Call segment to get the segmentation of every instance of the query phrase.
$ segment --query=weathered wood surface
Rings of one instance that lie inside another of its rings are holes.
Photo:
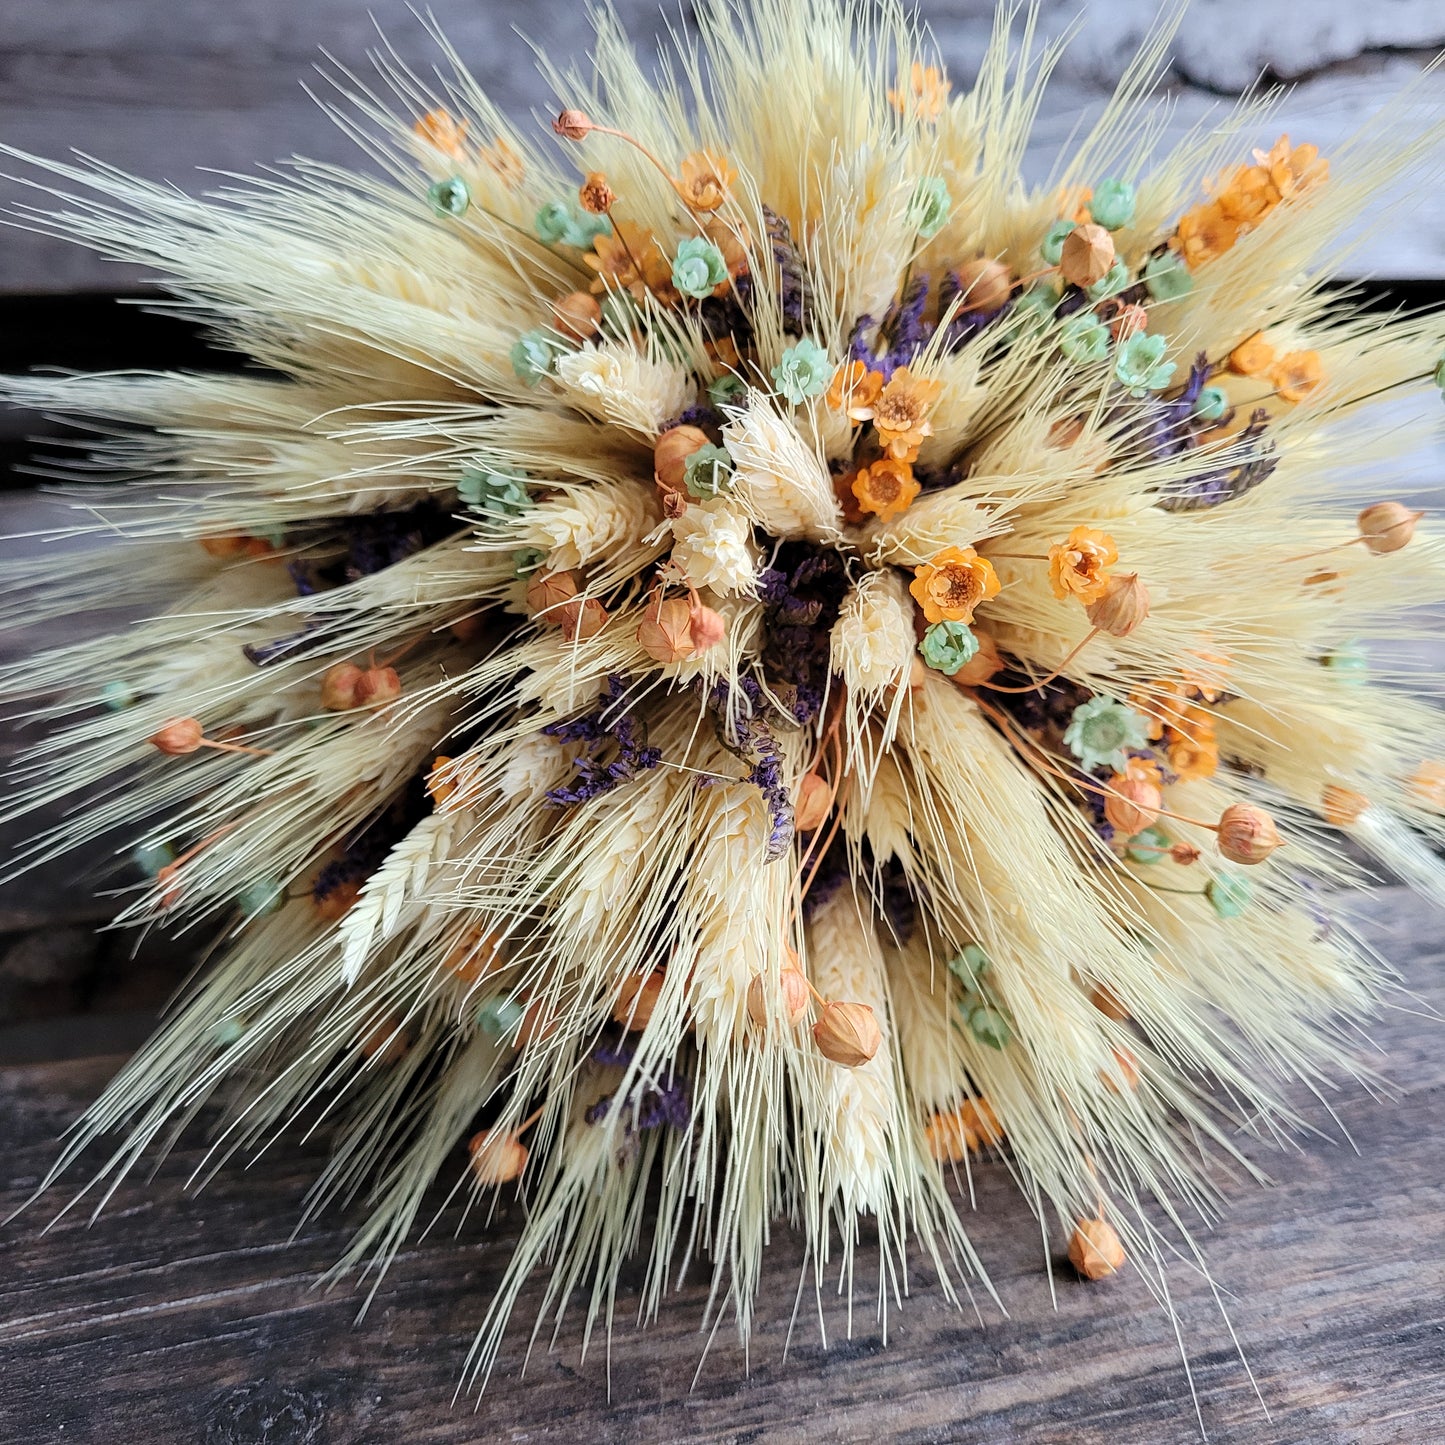
[[[703,1286],[695,1280],[667,1303],[660,1324],[639,1334],[627,1318],[639,1272],[624,1279],[608,1387],[603,1349],[579,1362],[575,1318],[554,1352],[542,1341],[522,1379],[523,1333],[513,1336],[479,1413],[449,1402],[473,1329],[498,1278],[519,1216],[513,1203],[486,1240],[469,1225],[455,1242],[447,1228],[403,1252],[366,1319],[354,1324],[359,1296],[348,1286],[322,1293],[311,1282],[341,1251],[350,1219],[330,1216],[284,1243],[320,1156],[315,1145],[277,1147],[248,1170],[226,1171],[196,1197],[181,1188],[200,1151],[190,1136],[150,1183],[127,1182],[96,1225],[69,1216],[42,1237],[43,1209],[24,1214],[0,1235],[0,1441],[67,1440],[357,1445],[485,1440],[803,1442],[876,1440],[1028,1445],[1162,1445],[1199,1438],[1172,1329],[1135,1275],[1086,1287],[1055,1259],[1056,1309],[1034,1228],[999,1162],[978,1169],[975,1239],[1009,1315],[985,1302],[982,1322],[947,1308],[936,1285],[919,1276],[911,1300],[890,1314],[888,1348],[866,1303],[845,1340],[842,1307],[828,1297],[829,1351],[821,1349],[806,1301],[788,1359],[781,1358],[799,1268],[797,1241],[784,1233],[771,1249],[750,1373],[725,1328],[693,1384]],[[1445,1005],[1437,915],[1389,889],[1368,902],[1369,937],[1399,963],[1418,1000],[1385,1014],[1376,1028],[1398,1098],[1389,1103],[1350,1088],[1330,1097],[1338,1128],[1317,1102],[1304,1107],[1329,1138],[1265,1159],[1275,1187],[1232,1186],[1230,1208],[1204,1243],[1270,1415],[1256,1399],[1203,1281],[1178,1267],[1170,1278],[1209,1436],[1218,1445],[1420,1445],[1445,1439],[1445,1174],[1439,1167],[1440,1111],[1445,1088],[1442,1024],[1425,1012]],[[0,1209],[21,1202],[52,1155],[54,1138],[119,1062],[103,1059],[0,1071],[0,1129],[9,1184]]]
[[[141,175],[199,190],[217,181],[196,168],[246,171],[292,153],[354,163],[357,153],[302,92],[323,47],[345,66],[362,72],[379,23],[399,56],[426,74],[438,58],[423,26],[399,0],[0,0],[0,141],[33,153],[57,155],[74,148]],[[1214,113],[1260,76],[1294,83],[1276,126],[1317,141],[1328,152],[1410,82],[1417,85],[1416,109],[1394,122],[1402,137],[1445,117],[1445,76],[1421,74],[1430,54],[1445,44],[1445,7],[1436,0],[1398,0],[1371,6],[1352,0],[1196,0],[1174,43],[1168,88],[1174,107],[1170,136]],[[474,0],[431,0],[438,22],[484,85],[517,118],[556,108],[514,26],[564,60],[582,60],[589,40],[579,0],[534,0],[522,9]],[[1044,101],[1026,169],[1040,180],[1080,119],[1097,114],[1122,67],[1162,7],[1153,0],[1042,0],[1042,34],[1057,36],[1082,16],[1082,27]],[[139,276],[59,241],[15,231],[0,241],[0,292],[125,289]],[[1351,266],[1355,272],[1414,277],[1445,275],[1445,199],[1438,187],[1420,186],[1414,218],[1385,230]],[[919,9],[960,85],[972,77],[987,39],[993,0],[922,0]],[[645,54],[652,54],[664,27],[658,0],[618,0],[617,8]],[[670,0],[669,15],[690,25],[690,6]],[[3,185],[0,201],[21,199],[20,187]]]

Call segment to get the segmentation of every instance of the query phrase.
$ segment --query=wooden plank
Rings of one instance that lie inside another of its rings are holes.
[[[339,163],[356,159],[350,144],[316,111],[301,89],[322,47],[356,69],[376,40],[373,11],[402,58],[428,72],[437,55],[423,28],[400,0],[307,0],[138,0],[99,6],[92,0],[0,0],[0,139],[28,151],[56,156],[74,148],[136,173],[198,190],[215,183],[196,168],[245,171],[296,152]],[[1189,13],[1173,49],[1171,136],[1216,110],[1263,72],[1298,83],[1282,108],[1278,128],[1317,140],[1327,152],[1408,83],[1417,85],[1416,109],[1396,126],[1411,134],[1445,117],[1445,76],[1421,74],[1429,52],[1445,43],[1445,10],[1434,0],[1397,0],[1389,6],[1361,6],[1354,0],[1316,0],[1284,17],[1278,6],[1219,0]],[[561,59],[582,60],[588,37],[576,0],[532,0],[523,13],[467,0],[432,0],[437,19],[484,85],[518,118],[555,108],[513,24]],[[1153,0],[1093,0],[1078,38],[1046,96],[1026,171],[1039,180],[1079,120],[1097,112],[1122,66],[1159,11]],[[15,231],[0,244],[0,293],[133,288],[142,275],[50,238]],[[1416,216],[1387,228],[1350,270],[1390,276],[1445,276],[1445,192],[1421,186]],[[925,0],[919,11],[933,29],[941,55],[961,85],[975,72],[993,14],[991,0]],[[621,0],[617,7],[646,57],[654,53],[664,25],[657,0]],[[1042,32],[1057,35],[1079,18],[1076,0],[1044,0]],[[23,194],[14,184],[0,187],[0,201],[12,202]]]
[[[976,1242],[1009,1313],[985,1303],[982,1324],[947,1307],[935,1282],[916,1275],[910,1300],[890,1314],[886,1349],[862,1279],[851,1341],[829,1284],[826,1312],[832,1349],[820,1347],[806,1296],[789,1356],[782,1358],[800,1265],[796,1238],[783,1231],[770,1251],[750,1371],[725,1327],[692,1384],[702,1345],[695,1326],[706,1290],[696,1279],[667,1301],[660,1324],[639,1334],[627,1318],[642,1271],[627,1270],[610,1354],[611,1391],[602,1344],[580,1362],[573,1318],[554,1352],[540,1342],[523,1379],[525,1329],[513,1333],[479,1413],[449,1402],[470,1338],[502,1269],[520,1214],[508,1203],[489,1236],[470,1223],[453,1242],[450,1213],[432,1238],[404,1250],[366,1319],[353,1323],[360,1297],[347,1286],[321,1293],[311,1282],[339,1253],[356,1215],[328,1216],[283,1243],[321,1156],[316,1145],[290,1142],[191,1196],[181,1186],[199,1158],[200,1141],[189,1136],[150,1184],[126,1182],[96,1226],[70,1215],[42,1238],[43,1209],[24,1214],[0,1236],[1,1439],[252,1442],[653,1441],[959,1441],[1029,1445],[1156,1445],[1198,1438],[1172,1329],[1136,1276],[1087,1287],[1057,1268],[1055,1309],[1036,1231],[999,1162],[978,1169]],[[1313,1102],[1307,1116],[1329,1134],[1304,1152],[1249,1151],[1274,1173],[1273,1188],[1230,1187],[1231,1205],[1205,1247],[1271,1416],[1254,1396],[1204,1282],[1180,1268],[1170,1278],[1210,1440],[1220,1445],[1416,1445],[1445,1435],[1445,1179],[1438,1166],[1438,1114],[1445,1076],[1438,1022],[1422,1010],[1445,1006],[1437,916],[1393,889],[1367,902],[1368,937],[1399,963],[1421,1006],[1402,998],[1376,1025],[1399,1098],[1390,1104],[1350,1088],[1328,1097],[1339,1127]],[[0,1071],[0,1136],[8,1140],[6,1210],[24,1199],[52,1154],[54,1138],[119,1061]],[[517,1318],[529,1322],[539,1296],[532,1287]]]

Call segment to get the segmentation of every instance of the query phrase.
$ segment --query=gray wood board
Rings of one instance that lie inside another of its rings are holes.
[[[437,60],[435,45],[402,0],[46,0],[0,0],[0,140],[35,154],[60,155],[74,148],[135,173],[195,190],[217,183],[196,168],[242,171],[297,153],[331,161],[353,161],[357,154],[300,89],[324,47],[340,62],[359,71],[377,38],[372,14],[401,58],[427,73]],[[1284,129],[1329,151],[1407,83],[1417,85],[1416,108],[1398,121],[1402,134],[1445,120],[1445,76],[1423,74],[1428,54],[1445,44],[1445,9],[1434,0],[1398,0],[1368,7],[1351,0],[1198,0],[1184,20],[1172,51],[1170,136],[1216,112],[1261,74],[1294,83],[1273,132]],[[517,118],[556,109],[517,30],[564,60],[581,61],[589,41],[580,0],[535,0],[523,9],[489,0],[432,0],[435,17],[484,85]],[[1042,0],[1042,33],[1055,36],[1078,21],[1081,28],[1044,102],[1027,172],[1041,180],[1078,122],[1097,113],[1128,56],[1162,8],[1152,0]],[[0,238],[0,293],[131,288],[142,275],[57,240],[16,230]],[[1410,277],[1445,276],[1445,190],[1423,183],[1413,188],[1414,215],[1387,226],[1350,265],[1353,274]],[[985,45],[993,6],[987,0],[924,0],[919,9],[956,81],[967,84]],[[617,7],[646,55],[654,52],[665,25],[655,0],[618,0]],[[0,203],[23,198],[20,186],[3,184]],[[674,1],[667,12],[689,25],[688,10]]]
[[[666,1301],[660,1323],[639,1333],[630,1320],[642,1271],[625,1272],[608,1364],[604,1340],[581,1362],[574,1314],[553,1351],[542,1336],[524,1380],[520,1368],[538,1289],[529,1288],[481,1409],[450,1401],[468,1346],[515,1238],[520,1206],[507,1203],[489,1235],[471,1223],[453,1240],[449,1213],[432,1237],[404,1248],[365,1320],[354,1322],[361,1296],[348,1285],[322,1292],[312,1282],[338,1255],[358,1215],[328,1215],[286,1242],[320,1158],[317,1145],[288,1142],[190,1195],[182,1187],[201,1150],[191,1133],[151,1181],[126,1182],[95,1225],[74,1214],[42,1236],[43,1206],[22,1215],[0,1234],[0,1439],[249,1442],[533,1441],[1012,1442],[1016,1445],[1154,1445],[1198,1439],[1173,1329],[1134,1274],[1092,1287],[1072,1279],[1053,1236],[1055,1308],[1038,1232],[999,1162],[978,1167],[971,1232],[1009,1313],[985,1303],[982,1323],[949,1307],[921,1270],[902,1309],[890,1310],[887,1348],[869,1300],[872,1282],[863,1266],[851,1341],[830,1284],[825,1294],[831,1349],[819,1346],[809,1293],[786,1361],[782,1352],[798,1281],[798,1240],[782,1230],[768,1254],[750,1372],[726,1324],[696,1378],[705,1285],[696,1277]],[[1203,1281],[1180,1267],[1170,1279],[1210,1439],[1218,1445],[1416,1445],[1445,1438],[1445,1182],[1437,1156],[1445,1061],[1437,1012],[1445,1002],[1437,914],[1392,888],[1366,901],[1367,936],[1398,964],[1416,999],[1402,997],[1375,1025],[1393,1102],[1348,1087],[1327,1098],[1335,1118],[1297,1089],[1294,1099],[1324,1134],[1299,1152],[1245,1148],[1273,1174],[1272,1188],[1232,1185],[1223,1219],[1201,1239],[1270,1414],[1257,1401]],[[21,1203],[52,1156],[55,1137],[118,1064],[100,1057],[83,1063],[0,1070],[0,1127],[8,1184],[0,1210]]]

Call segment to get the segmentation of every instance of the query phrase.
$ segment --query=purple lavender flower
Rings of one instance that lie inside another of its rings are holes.
[[[543,726],[542,733],[564,742],[584,742],[588,748],[574,761],[577,773],[574,783],[549,789],[545,797],[552,806],[560,807],[587,801],[634,779],[638,774],[658,766],[661,760],[660,749],[646,745],[645,729],[624,700],[632,680],[624,674],[610,674],[594,709],[580,717]],[[605,763],[598,756],[611,742],[616,745],[616,755]]]

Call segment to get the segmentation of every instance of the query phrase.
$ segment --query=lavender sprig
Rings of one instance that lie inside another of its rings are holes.
[[[551,806],[559,807],[584,802],[612,790],[661,763],[661,750],[647,745],[644,726],[623,700],[632,681],[624,674],[610,674],[595,709],[575,719],[548,724],[540,731],[562,742],[583,742],[588,748],[574,761],[577,772],[574,782],[547,790],[546,799]],[[609,742],[616,745],[616,755],[605,763],[598,757]]]

